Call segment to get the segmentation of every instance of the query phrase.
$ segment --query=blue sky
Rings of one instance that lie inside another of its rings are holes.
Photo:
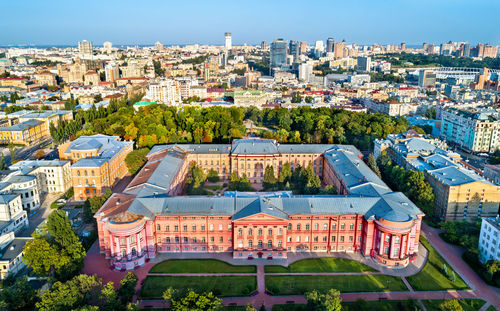
[[[59,45],[74,44],[82,39],[92,40],[97,46],[108,40],[116,44],[151,44],[157,41],[167,44],[223,44],[224,31],[233,32],[233,44],[253,44],[271,40],[278,37],[311,42],[332,37],[337,41],[343,40],[364,44],[379,43],[383,44],[405,42],[409,44],[420,44],[424,42],[438,43],[451,40],[500,44],[500,0],[335,0],[325,1],[265,0],[242,1],[210,0],[134,0],[0,0],[0,10],[3,14],[0,23],[0,45],[15,44],[40,44]]]

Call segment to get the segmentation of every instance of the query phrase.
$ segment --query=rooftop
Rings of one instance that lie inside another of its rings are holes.
[[[114,193],[96,215],[111,217],[116,224],[125,219],[153,218],[158,215],[218,215],[240,219],[260,212],[276,218],[287,219],[290,215],[305,214],[330,215],[362,213],[366,218],[381,219],[397,222],[406,222],[416,218],[423,213],[402,193],[394,192],[362,161],[362,155],[354,146],[346,145],[279,145],[274,140],[264,139],[242,139],[234,141],[232,145],[166,145],[153,147],[147,156],[148,162],[130,183],[123,193]],[[210,196],[185,196],[169,197],[169,193],[172,181],[186,161],[186,154],[190,152],[201,153],[209,152],[239,154],[274,154],[287,151],[296,152],[324,153],[325,158],[340,176],[350,195],[334,195],[294,196],[288,192],[265,193],[231,193],[222,197]]]

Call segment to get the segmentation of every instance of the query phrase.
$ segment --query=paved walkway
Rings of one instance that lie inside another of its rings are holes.
[[[405,300],[411,298],[416,299],[422,306],[421,299],[482,299],[488,301],[480,311],[485,311],[490,304],[500,310],[500,296],[482,280],[475,273],[461,258],[462,250],[446,243],[439,237],[439,230],[427,226],[423,223],[422,228],[423,234],[429,242],[448,262],[473,290],[456,291],[452,290],[444,291],[415,291],[406,279],[406,276],[415,274],[424,266],[429,252],[420,244],[418,260],[412,264],[409,271],[405,269],[391,270],[377,265],[369,258],[365,258],[358,254],[298,254],[290,254],[288,260],[273,260],[257,259],[250,261],[233,259],[229,253],[221,254],[161,254],[143,267],[134,271],[139,277],[138,289],[148,274],[149,269],[156,263],[166,259],[205,258],[213,258],[237,265],[257,265],[257,273],[211,273],[207,274],[189,273],[176,274],[168,273],[151,273],[148,275],[198,276],[223,276],[236,275],[241,276],[245,275],[257,277],[257,295],[245,297],[227,297],[223,298],[224,305],[235,305],[242,306],[250,303],[258,309],[264,304],[269,311],[274,304],[301,303],[307,303],[304,295],[271,296],[266,293],[265,278],[266,274],[264,270],[265,265],[276,264],[287,266],[291,263],[305,258],[324,257],[346,258],[356,260],[378,269],[380,272],[327,273],[267,273],[271,275],[350,275],[373,274],[388,274],[401,277],[409,291],[397,292],[371,292],[345,293],[341,294],[343,301],[355,301],[361,298],[367,300]],[[85,273],[90,273],[94,271],[106,281],[123,278],[126,272],[111,271],[109,264],[98,251],[96,242],[86,259]],[[169,304],[162,300],[140,300],[139,305],[143,308],[166,308]],[[103,267],[108,268],[103,275],[97,271],[103,272]],[[87,266],[91,263],[94,268]]]
[[[422,222],[422,230],[423,234],[431,244],[443,257],[464,280],[474,292],[478,294],[478,297],[490,303],[498,310],[500,310],[500,296],[495,289],[486,284],[463,260],[461,257],[463,253],[463,249],[459,247],[451,245],[443,241],[439,236],[440,230],[429,226]]]

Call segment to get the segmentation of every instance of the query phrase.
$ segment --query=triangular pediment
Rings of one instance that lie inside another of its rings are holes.
[[[259,212],[261,213],[257,213],[252,215],[250,215],[236,220],[241,221],[246,221],[251,222],[256,221],[263,222],[270,221],[268,222],[283,221],[287,219],[275,216],[270,215],[263,212]]]

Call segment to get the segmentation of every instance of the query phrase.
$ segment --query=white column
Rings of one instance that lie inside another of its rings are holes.
[[[138,257],[140,255],[142,255],[142,251],[140,239],[140,232],[136,234],[137,248]]]
[[[128,260],[129,259],[131,258],[131,251],[130,246],[129,237],[125,237],[126,241],[126,254],[127,252],[126,256]]]
[[[394,235],[391,235],[390,246],[389,254],[389,258],[394,258],[394,253],[393,255],[394,251],[395,237]]]
[[[384,232],[378,231],[382,234],[380,235],[379,248],[379,255],[383,255],[384,253],[384,246],[385,236]]]

